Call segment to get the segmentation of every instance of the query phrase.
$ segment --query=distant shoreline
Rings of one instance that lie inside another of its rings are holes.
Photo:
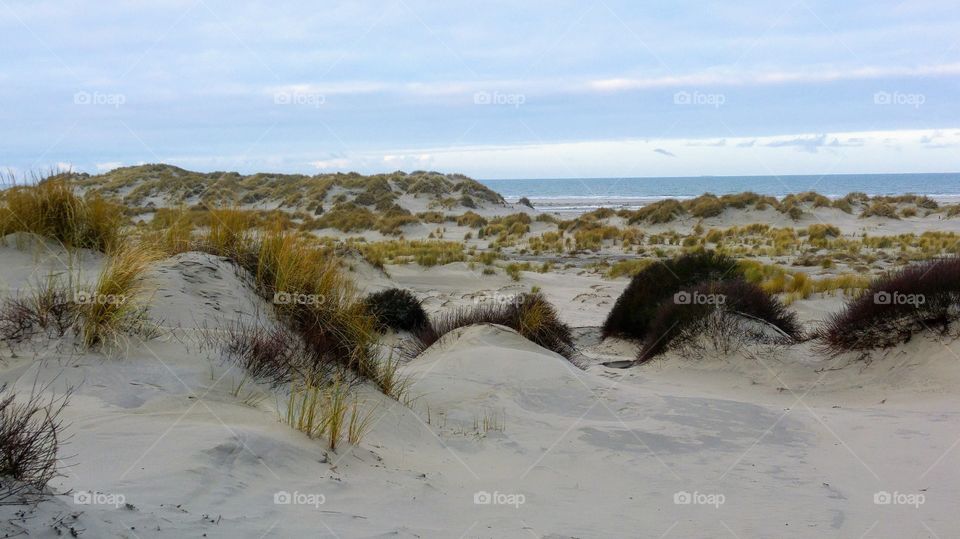
[[[861,192],[870,196],[925,195],[941,203],[960,203],[960,173],[893,174],[860,174],[765,176],[719,176],[673,177],[528,179],[477,180],[502,195],[508,202],[516,202],[522,197],[529,199],[537,209],[546,211],[581,212],[602,207],[621,209],[634,209],[666,199],[688,200],[710,192],[718,196],[748,192],[781,198],[789,194],[813,191],[834,200],[855,192]]]

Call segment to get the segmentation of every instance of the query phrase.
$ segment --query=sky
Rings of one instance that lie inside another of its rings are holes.
[[[188,169],[316,173],[432,170],[463,173],[480,179],[924,172],[960,172],[960,4],[956,0],[860,1],[533,1],[381,0],[338,2],[248,2],[209,0],[68,1],[0,0],[0,169],[16,176],[59,168],[95,173],[139,163],[168,162]]]

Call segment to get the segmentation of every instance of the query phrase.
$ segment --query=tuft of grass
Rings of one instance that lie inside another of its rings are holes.
[[[358,445],[372,427],[375,408],[370,409],[365,413],[361,411],[361,406],[358,399],[355,396],[350,408],[350,413],[347,430],[347,441],[352,445]]]
[[[462,242],[431,240],[393,240],[395,241],[373,242],[359,245],[360,250],[366,260],[372,264],[379,267],[385,264],[404,264],[413,262],[425,267],[431,267],[465,260],[464,246]]]
[[[364,413],[358,400],[354,395],[351,399],[351,385],[339,377],[325,382],[307,379],[298,380],[291,385],[286,412],[283,419],[286,424],[302,432],[311,438],[327,437],[328,446],[331,451],[336,451],[345,433],[350,444],[358,444],[372,425],[373,409]]]
[[[190,212],[182,208],[174,210],[165,209],[162,213],[158,211],[150,225],[150,230],[144,234],[143,241],[152,244],[156,250],[160,251],[167,255],[171,256],[192,250],[194,246],[193,237],[195,224]]]
[[[150,265],[159,258],[159,254],[148,246],[127,244],[112,255],[98,277],[94,289],[86,293],[77,293],[81,319],[80,331],[84,347],[91,348],[116,342],[125,332],[141,329],[143,320],[143,307],[138,298],[146,291],[144,276]]]
[[[3,205],[0,209],[0,236],[15,232],[28,232],[56,240],[68,247],[90,249],[107,252],[118,246],[126,220],[122,207],[95,195],[84,197],[78,196],[68,175],[58,175],[43,179],[35,184],[15,186],[2,192]]]
[[[642,271],[655,262],[651,259],[630,259],[628,260],[620,260],[611,265],[606,272],[606,277],[612,279],[624,276],[632,277]]]
[[[872,216],[884,217],[892,219],[900,219],[895,206],[887,202],[879,201],[874,201],[860,214],[860,218],[866,218]]]
[[[255,222],[255,217],[253,213],[236,207],[212,208],[209,212],[210,221],[209,230],[204,240],[209,251],[220,256],[232,258],[249,251],[252,239],[252,228]]]

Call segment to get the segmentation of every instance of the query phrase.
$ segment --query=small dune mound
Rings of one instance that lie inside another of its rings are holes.
[[[570,327],[561,321],[553,305],[540,293],[527,293],[516,297],[513,302],[485,302],[473,306],[463,307],[442,314],[418,331],[405,352],[412,357],[419,355],[446,334],[456,329],[477,324],[495,324],[509,327],[531,341],[568,359],[572,359],[574,355],[573,339]]]
[[[186,252],[157,263],[147,275],[148,282],[153,288],[153,300],[150,306],[150,317],[165,326],[187,328],[228,329],[237,319],[261,313],[265,315],[271,311],[271,306],[259,297],[252,283],[242,275],[228,259],[200,252]]]
[[[779,300],[763,291],[759,286],[741,280],[705,283],[680,292],[671,300],[660,304],[650,325],[642,348],[638,355],[638,361],[645,361],[674,348],[693,345],[702,336],[708,336],[717,347],[730,350],[748,342],[785,343],[801,339],[803,332],[795,313],[789,312]]]
[[[917,264],[879,278],[860,296],[849,301],[842,311],[829,317],[818,332],[818,340],[828,352],[836,354],[850,351],[865,352],[875,349],[889,348],[909,341],[915,334],[925,331],[948,332],[952,324],[960,318],[960,258],[951,258]]]
[[[603,325],[603,337],[618,337],[642,342],[637,361],[643,362],[672,349],[691,345],[706,333],[715,341],[722,341],[724,349],[746,342],[792,342],[802,337],[802,329],[794,313],[788,311],[783,303],[759,286],[745,280],[742,268],[732,258],[710,251],[702,251],[655,263],[640,271],[617,301]]]
[[[470,420],[469,413],[481,414],[485,411],[498,410],[505,412],[508,418],[509,427],[515,427],[521,416],[526,416],[528,412],[563,413],[567,412],[581,414],[588,408],[595,398],[585,386],[591,386],[590,380],[578,378],[586,375],[578,369],[572,367],[562,358],[525,338],[513,329],[493,324],[478,324],[452,330],[420,356],[405,367],[404,372],[417,380],[415,391],[426,396],[435,410],[446,410],[449,415],[458,410],[465,415],[461,419]]]

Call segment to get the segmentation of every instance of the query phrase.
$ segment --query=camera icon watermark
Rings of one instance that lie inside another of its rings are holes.
[[[492,492],[484,491],[479,491],[473,494],[474,505],[505,505],[517,508],[525,503],[526,499],[525,495],[521,493],[503,493],[496,491]]]
[[[517,109],[526,102],[526,98],[525,94],[519,93],[503,93],[498,91],[490,92],[482,91],[474,93],[473,100],[475,105],[491,105],[512,106]]]
[[[673,302],[678,305],[724,305],[727,297],[723,294],[706,294],[695,291],[691,292],[685,291],[681,291],[673,294]]]
[[[298,293],[294,292],[278,291],[274,293],[273,302],[276,305],[308,305],[315,306],[323,304],[325,301],[324,295]]]
[[[74,505],[103,505],[112,506],[116,508],[126,504],[126,500],[124,494],[110,494],[93,491],[79,491],[74,493],[73,498]]]
[[[679,91],[673,94],[673,104],[678,105],[711,106],[717,108],[725,104],[726,100],[725,94],[719,93],[704,93],[697,91]]]
[[[876,105],[901,105],[912,106],[917,109],[925,103],[926,98],[924,94],[916,93],[903,93],[896,91],[892,92],[882,91],[873,93],[873,103]]]
[[[925,503],[925,496],[923,493],[909,494],[896,491],[892,492],[884,491],[879,491],[874,494],[873,498],[876,505],[907,505],[917,508]]]
[[[476,304],[487,303],[489,302],[504,305],[520,305],[523,301],[525,295],[518,293],[511,293],[511,294],[496,292],[490,293],[484,292],[474,296],[472,301]]]
[[[83,90],[73,93],[73,103],[77,105],[89,105],[110,106],[118,108],[126,103],[126,95],[121,93],[106,93],[97,91],[91,92]]]
[[[273,494],[273,500],[275,505],[303,505],[312,506],[316,508],[324,504],[326,500],[324,495],[320,493],[303,493],[296,491],[291,492],[287,491],[278,491]]]
[[[127,302],[127,296],[115,294],[102,294],[84,290],[79,290],[74,293],[74,302],[80,305],[121,305]]]
[[[325,95],[315,92],[295,92],[284,91],[274,93],[273,98],[275,105],[311,106],[317,108],[326,103]]]
[[[718,493],[701,493],[697,491],[692,492],[684,491],[679,491],[673,494],[673,500],[675,505],[707,505],[717,508],[725,503],[725,495]]]
[[[892,292],[881,291],[874,293],[873,298],[874,303],[878,305],[911,305],[915,307],[925,304],[926,297],[922,294],[905,294],[896,291]]]

